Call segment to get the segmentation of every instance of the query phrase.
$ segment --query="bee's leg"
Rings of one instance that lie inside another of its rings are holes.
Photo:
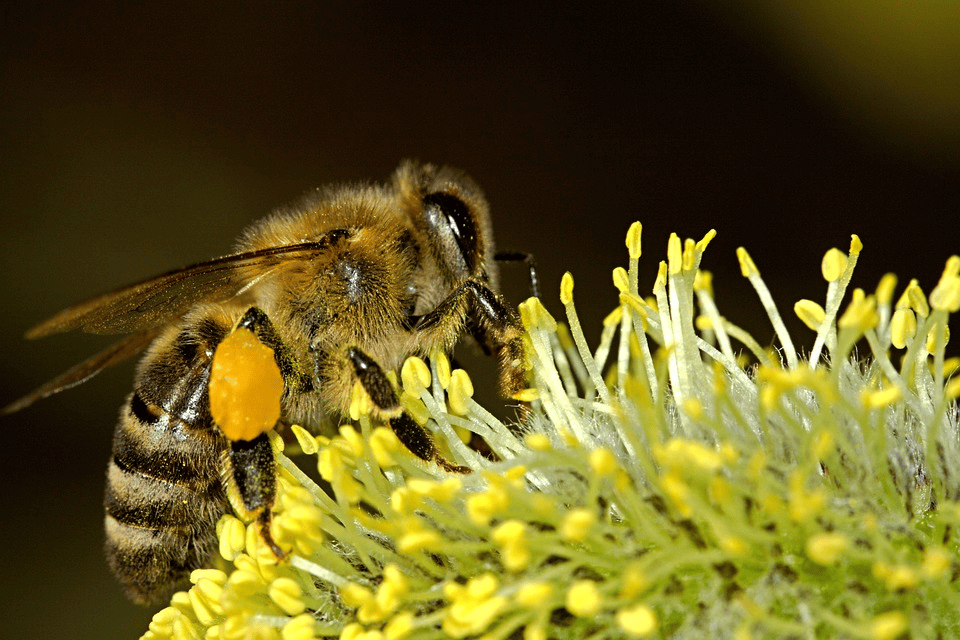
[[[511,251],[499,251],[494,254],[494,259],[499,262],[522,262],[529,269],[530,288],[531,296],[540,298],[539,279],[536,267],[536,262],[533,254],[527,252]]]
[[[287,389],[303,390],[304,386],[309,386],[311,382],[309,376],[301,374],[295,365],[289,349],[279,336],[272,322],[266,312],[257,307],[250,307],[237,323],[236,328],[245,328],[251,331],[261,343],[273,350],[276,361]]]
[[[505,306],[500,298],[484,284],[474,280],[468,280],[457,289],[432,311],[418,318],[414,327],[419,331],[429,331],[436,327],[441,327],[448,318],[452,317],[464,301],[468,304],[468,323],[475,338],[487,350],[498,355],[499,373],[501,394],[511,399],[526,388],[525,360],[522,341],[523,329],[516,314]]]
[[[275,426],[264,424],[264,432],[249,440],[229,439],[230,445],[227,454],[230,477],[227,482],[237,489],[240,504],[234,506],[246,512],[247,517],[256,517],[262,538],[279,561],[286,556],[274,540],[270,531],[272,509],[276,495],[276,460],[266,431]],[[301,379],[289,354],[289,350],[280,338],[266,313],[257,307],[252,307],[247,310],[234,327],[234,331],[240,328],[249,330],[262,344],[271,349],[286,389],[301,387]]]
[[[231,441],[228,452],[229,466],[233,481],[238,491],[243,507],[249,515],[255,515],[260,526],[260,535],[278,560],[284,559],[286,555],[274,540],[270,531],[272,508],[276,495],[276,463],[269,437],[265,433],[249,441],[239,440]]]
[[[402,408],[393,387],[380,366],[371,358],[356,347],[351,347],[347,354],[357,376],[378,412],[389,419],[390,425],[400,441],[415,455],[423,460],[436,463],[446,471],[454,473],[469,473],[473,471],[468,467],[453,464],[440,454],[429,432],[413,420]]]

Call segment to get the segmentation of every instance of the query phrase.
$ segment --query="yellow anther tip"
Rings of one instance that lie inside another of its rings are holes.
[[[860,239],[856,234],[851,234],[850,253],[851,256],[857,256],[862,251],[863,245]]]
[[[535,451],[550,451],[552,447],[551,441],[547,435],[540,433],[529,433],[523,438],[526,446]]]
[[[836,563],[844,552],[850,547],[850,540],[845,535],[838,533],[820,533],[814,535],[809,538],[806,544],[806,552],[808,557],[816,563],[824,566],[828,566]]]
[[[451,369],[450,362],[446,354],[439,350],[436,350],[430,355],[436,367],[438,381],[443,389],[446,390],[450,383]]]
[[[881,278],[876,291],[876,296],[879,304],[884,305],[888,305],[891,303],[897,282],[897,278],[895,274],[891,273],[887,273]]]
[[[905,293],[910,305],[919,316],[925,318],[929,315],[930,309],[925,295],[923,291],[919,286],[917,280],[911,280]]]
[[[521,320],[524,326],[529,329],[539,327],[548,332],[552,332],[557,331],[557,325],[556,321],[546,309],[538,298],[531,297],[519,305]]]
[[[629,226],[626,238],[626,245],[628,249],[630,259],[638,259],[641,255],[641,242],[642,226],[639,221],[636,221]]]
[[[317,439],[305,429],[298,425],[292,425],[291,430],[296,438],[303,452],[308,455],[314,455],[319,449]]]
[[[648,606],[642,604],[630,608],[624,609],[618,612],[616,618],[618,625],[632,637],[642,637],[650,635],[656,632],[658,628],[659,622],[655,612]]]
[[[946,384],[944,389],[944,393],[947,398],[953,399],[957,399],[960,395],[960,376],[952,379]]]
[[[352,454],[356,456],[360,456],[364,453],[365,447],[364,440],[352,425],[344,425],[337,429]]]
[[[286,613],[291,616],[295,616],[304,612],[306,606],[302,598],[303,592],[298,583],[290,578],[282,577],[275,580],[270,586],[268,590],[269,597]]]
[[[934,309],[954,313],[960,310],[960,277],[955,274],[946,272],[945,272],[936,286],[931,293],[929,299],[930,306]]]
[[[620,293],[628,293],[630,289],[629,282],[629,278],[626,270],[621,267],[616,267],[613,272],[613,283]]]
[[[372,402],[362,384],[358,379],[354,384],[351,393],[351,403],[349,409],[349,415],[352,420],[359,420],[361,416],[369,414],[372,408]]]
[[[869,637],[873,640],[893,640],[903,634],[909,627],[909,620],[903,612],[897,611],[888,611],[877,616],[869,623]]]
[[[945,348],[949,342],[950,336],[949,326],[944,326],[943,329],[942,344],[938,344],[939,338],[937,327],[932,328],[927,335],[926,348],[927,352],[932,354],[937,352],[940,348]]]
[[[521,402],[533,402],[539,399],[540,396],[538,388],[527,388],[513,394],[512,398]]]
[[[509,520],[496,527],[491,533],[492,539],[499,544],[503,545],[518,541],[522,539],[526,530],[526,525],[522,522],[518,520]]]
[[[877,325],[879,321],[876,311],[876,299],[874,295],[866,296],[862,289],[854,289],[851,301],[843,314],[839,319],[837,323],[841,329],[852,328],[856,328],[861,331],[865,331]]]
[[[879,390],[864,390],[861,394],[861,402],[866,408],[873,409],[879,409],[887,406],[901,399],[902,395],[899,387],[892,386]]]
[[[516,595],[517,602],[522,606],[529,608],[539,608],[553,592],[553,587],[550,583],[544,582],[530,582],[521,586]]]
[[[711,272],[706,270],[698,270],[695,275],[693,287],[695,291],[705,293],[712,296],[712,282],[713,276]]]
[[[217,526],[217,531],[219,539],[219,548],[220,554],[226,561],[232,561],[243,551],[245,544],[245,527],[242,521],[233,516],[228,515],[221,518]]]
[[[951,255],[948,259],[945,265],[943,276],[947,276],[951,275],[956,276],[960,275],[960,256],[956,255]]]
[[[421,358],[415,357],[409,357],[404,363],[401,370],[401,377],[403,384],[404,390],[408,391],[415,395],[419,395],[419,391],[427,387],[431,381],[431,373],[429,368]]]
[[[345,605],[349,607],[357,607],[371,599],[374,594],[368,589],[358,584],[350,583],[340,589],[340,595]]]
[[[742,275],[748,278],[755,275],[759,275],[759,271],[751,257],[744,247],[738,247],[736,251],[737,256],[740,266]]]
[[[571,303],[573,299],[574,280],[572,274],[569,272],[565,272],[561,280],[560,297],[562,304],[567,305]]]
[[[600,611],[603,606],[603,598],[595,582],[588,580],[582,580],[573,584],[568,591],[565,604],[568,611],[574,615],[580,617],[589,617],[594,616]]]
[[[717,234],[716,229],[710,229],[704,236],[701,240],[696,243],[696,247],[699,252],[705,251],[708,246],[713,239]]]
[[[697,252],[696,253],[697,245],[692,239],[685,239],[682,255],[682,267],[683,271],[688,271],[692,270],[696,262]]]
[[[657,277],[654,286],[654,290],[665,288],[666,284],[667,266],[666,262],[662,261],[659,264]]]
[[[609,449],[601,447],[590,452],[589,459],[590,466],[597,475],[602,476],[606,476],[612,474],[618,467],[615,456]]]
[[[595,523],[597,519],[594,513],[585,509],[574,509],[568,513],[564,519],[560,528],[560,534],[562,539],[573,542],[582,542],[588,538],[591,528]]]
[[[837,280],[841,277],[849,262],[847,257],[843,252],[836,248],[832,248],[827,251],[822,260],[821,267],[823,277],[828,282],[833,282]]]
[[[917,327],[916,315],[910,308],[899,308],[894,311],[890,324],[891,343],[898,349],[904,349],[916,333]]]
[[[711,330],[715,327],[712,320],[709,316],[701,315],[695,318],[694,323],[695,328],[701,331]]]
[[[813,301],[804,299],[795,303],[794,310],[796,314],[807,327],[815,331],[819,329],[825,319],[825,310],[817,303]]]
[[[451,411],[457,415],[467,415],[470,409],[469,400],[474,395],[474,388],[471,380],[468,374],[462,369],[456,369],[451,373],[448,397]]]
[[[670,275],[675,275],[681,272],[683,268],[683,250],[681,241],[679,237],[676,233],[671,233],[668,242],[667,254],[668,258],[667,262]]]

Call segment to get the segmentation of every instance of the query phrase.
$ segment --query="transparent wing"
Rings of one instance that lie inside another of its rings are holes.
[[[136,354],[148,346],[161,330],[160,328],[153,328],[130,335],[90,358],[44,384],[25,396],[0,409],[0,415],[10,414],[25,408],[39,400],[87,381],[105,368],[112,366]]]
[[[329,248],[330,243],[341,230],[335,230],[315,241],[264,249],[218,258],[164,274],[69,307],[28,331],[26,337],[32,339],[76,329],[97,334],[121,334],[159,327],[182,315],[201,300],[214,302],[229,299],[274,267],[291,261],[311,259]]]

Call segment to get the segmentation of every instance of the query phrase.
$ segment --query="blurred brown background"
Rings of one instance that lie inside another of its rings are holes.
[[[484,187],[493,207],[499,247],[530,250],[538,256],[548,305],[559,314],[556,290],[564,269],[575,273],[580,311],[590,337],[616,300],[609,271],[627,260],[622,236],[633,219],[645,224],[641,287],[651,286],[670,231],[698,238],[712,227],[719,232],[703,263],[715,273],[720,310],[768,344],[773,335],[737,266],[734,248],[747,245],[787,316],[797,298],[823,299],[819,259],[832,245],[847,249],[851,232],[866,244],[853,284],[871,289],[889,269],[931,290],[948,255],[960,252],[960,158],[960,12],[955,4],[874,2],[867,14],[836,2],[809,2],[789,10],[767,2],[700,3],[692,2],[622,3],[563,12],[553,3],[497,9],[488,5],[323,3],[278,6],[232,3],[134,8],[104,3],[42,9],[14,1],[0,10],[0,142],[0,183],[3,382],[0,403],[8,402],[103,346],[105,341],[82,335],[25,343],[22,331],[69,303],[162,271],[223,254],[244,225],[317,185],[332,181],[385,180],[401,158],[411,156],[464,168]],[[126,603],[101,558],[101,495],[113,424],[133,372],[127,365],[3,421],[4,546],[0,614],[8,637],[131,638],[145,631],[151,612]],[[507,294],[517,303],[526,294],[523,272],[507,271]]]

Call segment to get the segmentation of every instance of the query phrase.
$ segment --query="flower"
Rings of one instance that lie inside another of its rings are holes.
[[[958,361],[944,357],[949,314],[957,310],[958,257],[951,258],[930,300],[912,280],[894,306],[895,278],[887,275],[873,294],[859,288],[844,302],[862,246],[854,235],[849,252],[832,249],[822,263],[828,291],[822,303],[801,300],[793,309],[817,335],[808,356],[796,350],[773,297],[746,249],[738,251],[743,273],[757,291],[781,345],[770,353],[719,313],[709,274],[698,269],[713,232],[697,242],[672,236],[651,297],[641,297],[637,282],[641,230],[638,222],[627,232],[628,265],[612,275],[619,295],[594,348],[580,330],[573,275],[564,275],[560,295],[567,322],[558,322],[536,298],[520,305],[532,388],[521,395],[530,406],[521,425],[505,425],[472,400],[472,382],[438,353],[427,363],[411,360],[402,376],[406,408],[425,421],[448,458],[474,471],[453,476],[414,457],[358,404],[355,421],[332,439],[293,431],[332,489],[321,488],[277,447],[280,464],[273,536],[292,553],[279,565],[251,525],[226,515],[218,529],[227,570],[194,571],[193,586],[156,615],[144,638],[483,638],[758,637],[955,637],[960,606],[960,443]],[[494,455],[482,455],[463,442],[463,432],[478,434]],[[744,344],[754,363],[734,349],[735,341]]]

